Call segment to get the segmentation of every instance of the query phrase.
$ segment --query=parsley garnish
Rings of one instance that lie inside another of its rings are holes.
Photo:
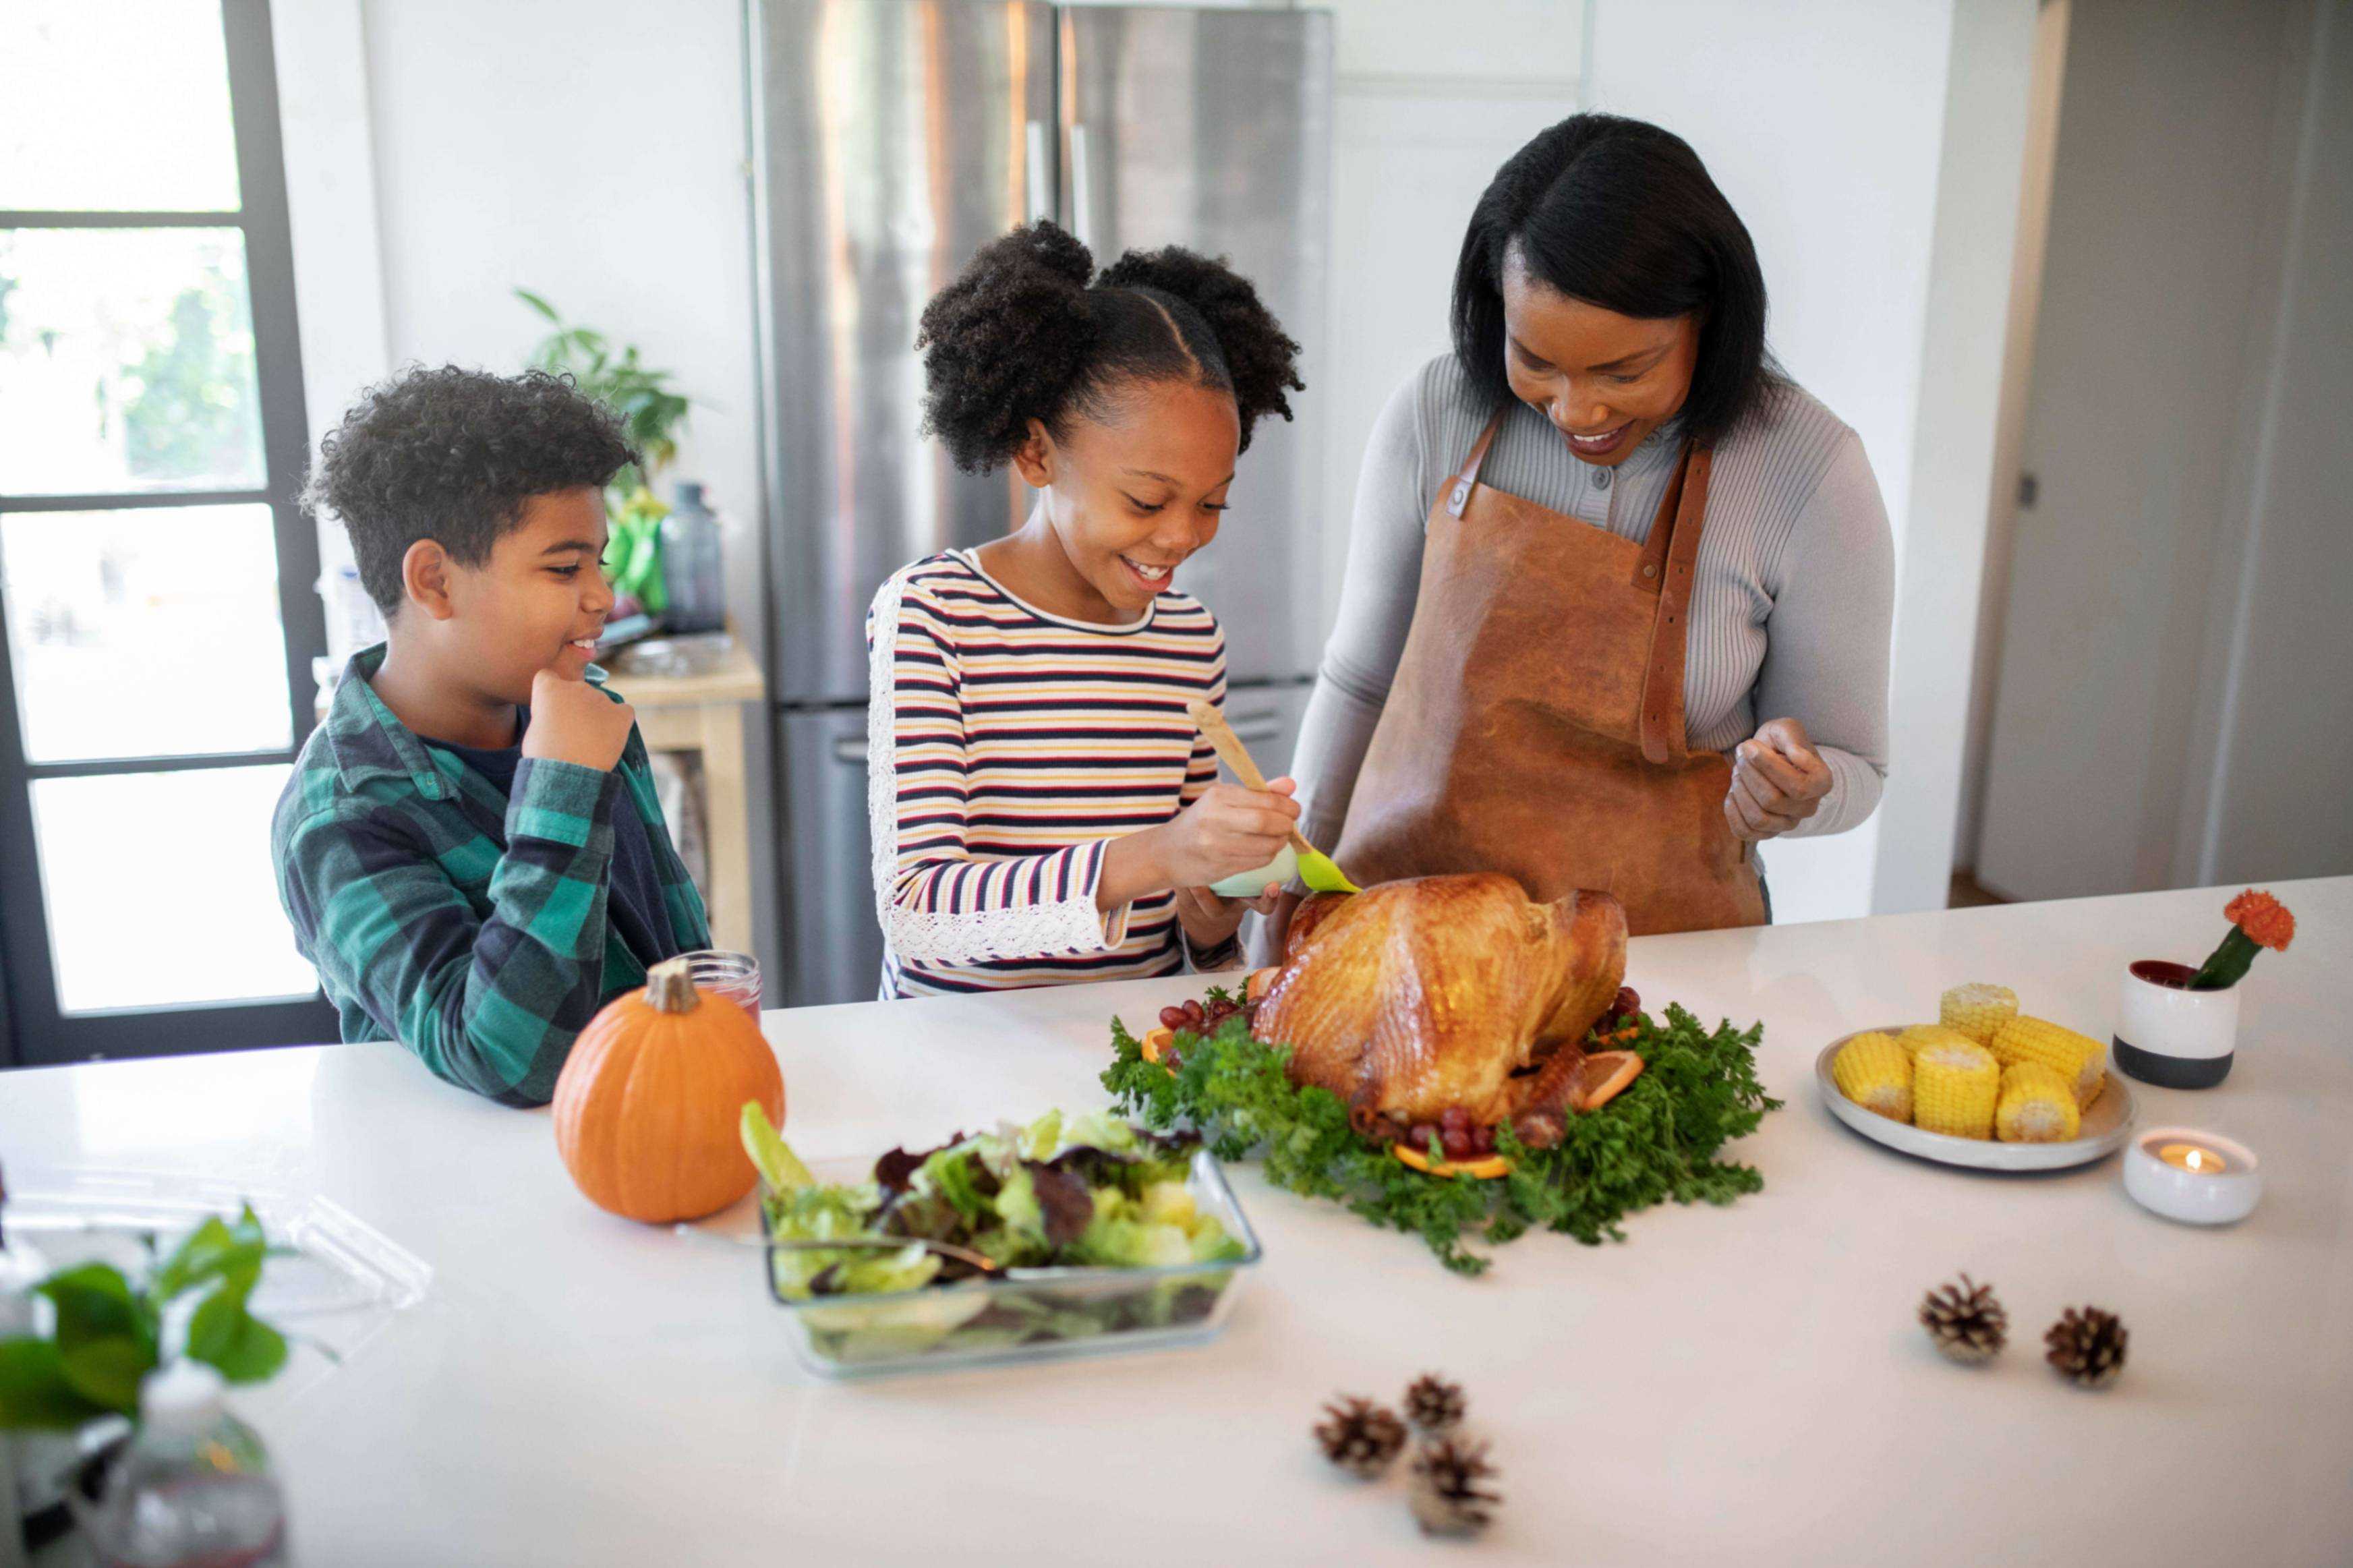
[[[1258,1154],[1269,1183],[1310,1196],[1341,1201],[1369,1222],[1419,1236],[1451,1270],[1475,1276],[1491,1261],[1464,1245],[1466,1237],[1501,1245],[1537,1227],[1564,1232],[1588,1244],[1623,1237],[1623,1217],[1666,1199],[1722,1205],[1762,1188],[1762,1175],[1752,1166],[1715,1158],[1725,1143],[1753,1131],[1780,1101],[1767,1096],[1754,1068],[1762,1024],[1736,1031],[1727,1020],[1710,1032],[1681,1006],[1669,1005],[1663,1024],[1644,1014],[1631,1047],[1646,1062],[1643,1074],[1601,1110],[1569,1117],[1562,1143],[1549,1150],[1528,1151],[1504,1127],[1497,1130],[1497,1151],[1514,1161],[1512,1173],[1497,1182],[1430,1175],[1413,1171],[1350,1130],[1345,1103],[1325,1089],[1293,1085],[1284,1073],[1289,1050],[1254,1040],[1241,1016],[1230,1017],[1208,1039],[1177,1034],[1178,1071],[1143,1059],[1139,1042],[1114,1018],[1115,1059],[1102,1079],[1122,1108],[1155,1130],[1196,1129],[1221,1161]]]

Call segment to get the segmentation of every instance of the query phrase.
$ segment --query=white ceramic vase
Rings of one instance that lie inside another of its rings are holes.
[[[2112,1054],[2118,1068],[2141,1081],[2173,1089],[2204,1089],[2220,1083],[2229,1075],[2234,1058],[2240,994],[2235,986],[2218,990],[2187,990],[2187,983],[2195,972],[2189,966],[2162,960],[2141,960],[2129,965],[2123,979]]]

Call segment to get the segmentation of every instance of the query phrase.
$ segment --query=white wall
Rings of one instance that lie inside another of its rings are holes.
[[[1501,163],[1539,131],[1577,110],[1583,55],[1584,5],[1540,0],[1490,0],[1439,7],[1420,0],[1334,0],[1336,34],[1333,258],[1325,384],[1307,394],[1326,399],[1328,521],[1320,608],[1327,630],[1335,616],[1360,466],[1374,421],[1390,395],[1413,370],[1448,344],[1448,310],[1454,264],[1472,205]]]
[[[2041,490],[2016,524],[1977,870],[1981,882],[2011,897],[2051,898],[2182,885],[2220,875],[2212,810],[2219,805],[2264,875],[2313,874],[2343,865],[2300,858],[2348,842],[2342,784],[2306,766],[2353,743],[2324,722],[2352,661],[2343,630],[2343,510],[2342,401],[2345,290],[2342,254],[2295,256],[2289,231],[2302,214],[2304,243],[2343,222],[2345,170],[2327,159],[2328,115],[2347,112],[2315,41],[2344,0],[2073,0],[2046,261],[2021,459]],[[2298,759],[2288,768],[2259,755],[2234,768],[2232,736],[2247,722]],[[2295,690],[2284,711],[2258,672]]]
[[[2031,37],[2020,0],[1965,8],[1957,28],[1952,0],[1848,0],[1796,6],[1724,0],[1595,0],[1589,74],[1595,108],[1652,119],[1689,139],[1754,234],[1771,298],[1770,342],[1788,372],[1861,433],[1892,515],[1899,568],[1894,689],[1915,706],[1899,716],[1887,797],[1874,820],[1849,835],[1767,847],[1777,920],[1835,918],[1869,912],[1875,885],[1912,906],[1945,874],[1945,853],[1921,840],[1948,836],[1958,769],[1963,706],[1943,672],[1968,669],[1975,592],[1942,591],[1926,578],[1963,563],[1973,578],[1983,522],[1942,491],[1924,495],[1917,482],[1981,484],[1964,461],[1922,460],[1923,415],[1946,406],[1952,423],[1929,430],[1933,442],[1988,443],[1995,402],[1984,365],[1968,363],[1969,387],[1924,401],[1923,381],[1966,358],[1968,331],[1997,336],[2001,314],[1986,260],[2006,276]],[[1946,159],[1948,89],[1955,110],[1990,105],[1991,123],[1968,126],[1972,145]],[[1954,313],[1929,334],[1932,279]],[[1956,204],[1940,231],[1939,176],[1948,177]],[[1997,232],[1972,237],[1970,215]]]
[[[1890,753],[1898,763],[1878,814],[1880,849],[1873,886],[1873,912],[1942,909],[1947,904],[1968,752],[1972,672],[1999,441],[2006,335],[1996,328],[2010,319],[2038,37],[2035,0],[1983,0],[1954,7],[1909,494],[1904,499],[1890,700]]]
[[[388,347],[395,363],[449,361],[517,369],[544,327],[512,293],[527,286],[575,320],[636,344],[696,400],[673,477],[705,479],[713,506],[731,515],[733,560],[756,561],[757,456],[749,237],[742,110],[740,6],[733,0],[674,0],[655,10],[624,0],[369,0],[364,8],[368,82],[374,119]],[[756,596],[756,572],[737,570],[732,584]],[[750,625],[757,598],[745,596],[736,613]]]
[[[2353,3],[2327,0],[2310,8],[2308,26],[2290,30],[2279,100],[2296,109],[2282,219],[2284,257],[2277,286],[2260,294],[2260,431],[2244,468],[2244,521],[2227,510],[2208,660],[2216,728],[2211,739],[2193,730],[2193,770],[2176,864],[2179,880],[2204,885],[2353,872],[2353,810],[2346,804],[2353,768],[2353,448],[2343,425],[2353,401]]]
[[[1991,729],[2018,503],[2021,459],[2045,261],[2071,0],[2043,0],[2037,16],[2023,174],[2018,203],[2009,310],[2003,335],[2001,384],[1988,510],[1976,641],[1960,784],[1961,800],[1953,853],[1956,870],[1975,870],[1981,831],[1985,763]]]

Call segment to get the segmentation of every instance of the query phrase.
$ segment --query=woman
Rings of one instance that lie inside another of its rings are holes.
[[[1098,274],[1084,245],[1042,220],[987,244],[922,315],[929,427],[965,469],[1016,468],[1039,496],[1027,523],[1003,540],[913,563],[884,583],[871,611],[870,780],[877,907],[886,939],[885,996],[940,994],[1225,968],[1240,961],[1235,933],[1248,906],[1208,886],[1275,858],[1299,812],[1284,779],[1260,792],[1217,783],[1218,761],[1187,711],[1196,700],[1224,704],[1224,636],[1210,612],[1175,584],[1178,568],[1215,539],[1254,425],[1270,415],[1289,418],[1297,348],[1245,279],[1219,262],[1177,247],[1125,254]]]
[[[1549,128],[1504,164],[1476,205],[1460,257],[1452,304],[1453,352],[1427,364],[1395,395],[1376,426],[1362,473],[1339,619],[1306,718],[1297,761],[1308,838],[1330,848],[1358,882],[1452,871],[1503,869],[1544,899],[1577,887],[1615,892],[1635,933],[1758,924],[1770,918],[1753,845],[1774,836],[1841,833],[1870,816],[1884,782],[1893,545],[1880,493],[1856,434],[1777,370],[1765,353],[1765,288],[1749,235],[1684,141],[1641,121],[1588,113]]]

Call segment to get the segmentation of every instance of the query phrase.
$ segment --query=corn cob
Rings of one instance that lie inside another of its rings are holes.
[[[2021,1062],[2003,1070],[1996,1118],[1996,1134],[2000,1141],[2018,1142],[2053,1142],[2073,1139],[2078,1133],[2080,1119],[2072,1084],[2052,1068],[2035,1062]]]
[[[1981,1044],[1989,1046],[1995,1031],[2018,1014],[2018,999],[2014,992],[2006,986],[1974,982],[1947,990],[1940,998],[1940,1023]]]
[[[2004,1068],[2021,1062],[2035,1062],[2051,1068],[2073,1087],[2079,1109],[2087,1108],[2100,1093],[2105,1082],[2105,1050],[2098,1041],[2047,1021],[2021,1015],[1998,1029],[1989,1047]]]
[[[1915,1056],[1924,1046],[1937,1044],[1952,1045],[1964,1044],[1983,1045],[1963,1032],[1937,1024],[1915,1024],[1905,1027],[1897,1037],[1898,1043],[1908,1052]]]
[[[1913,1110],[1913,1064],[1911,1057],[1888,1034],[1871,1032],[1856,1036],[1841,1047],[1832,1061],[1832,1077],[1841,1092],[1849,1100],[1893,1121],[1910,1122]]]
[[[1914,1124],[1926,1131],[1979,1140],[1991,1138],[2001,1070],[1989,1050],[1963,1039],[1957,1041],[1929,1040],[1914,1051]]]

